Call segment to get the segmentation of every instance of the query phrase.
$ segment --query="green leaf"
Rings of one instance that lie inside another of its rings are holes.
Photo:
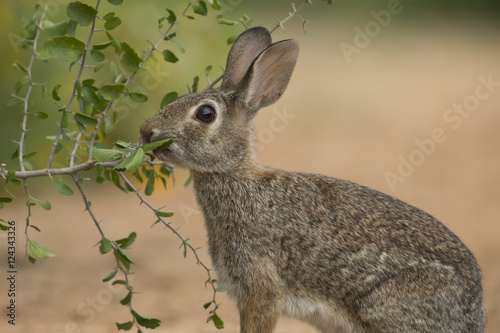
[[[33,115],[38,118],[42,119],[46,119],[50,116],[47,113],[43,112],[35,112]]]
[[[232,45],[234,43],[238,36],[238,34],[234,35],[233,35],[229,37],[228,38],[226,41],[227,45]]]
[[[178,98],[178,93],[174,91],[166,94],[163,98],[161,102],[160,109],[164,109],[167,105],[173,101]]]
[[[120,262],[125,266],[128,271],[130,271],[130,264],[135,264],[135,262],[129,257],[128,256],[124,250],[119,247],[117,249],[117,255]]]
[[[120,330],[129,331],[133,326],[133,322],[131,321],[124,323],[116,323],[117,329]],[[113,0],[109,0],[107,1],[111,1]]]
[[[73,195],[73,190],[69,187],[63,183],[58,181],[54,181],[54,183],[53,183],[55,187],[58,192],[64,195],[69,196]]]
[[[148,181],[145,190],[145,194],[148,196],[150,196],[154,191],[155,176],[154,172],[151,172],[148,176]]]
[[[98,62],[102,62],[105,58],[105,55],[101,52],[94,49],[90,51],[90,54],[93,59]]]
[[[89,126],[95,126],[98,124],[98,120],[94,118],[83,114],[78,113],[74,115],[74,118],[77,123],[78,123]]]
[[[17,60],[11,65],[15,68],[19,69],[24,72],[27,73],[28,73],[28,72],[27,68],[18,61]]]
[[[70,36],[75,37],[77,25],[78,25],[78,22],[74,20],[70,20],[68,23],[67,28],[67,35]]]
[[[196,75],[193,79],[193,83],[191,89],[192,87],[192,92],[196,93],[198,90],[199,77],[197,76]]]
[[[115,5],[121,5],[123,2],[123,0],[108,0],[109,3]]]
[[[71,19],[76,21],[83,26],[87,26],[91,24],[97,14],[97,10],[90,6],[78,1],[70,3],[67,7],[67,14]]]
[[[15,171],[13,170],[9,170],[7,174],[6,181],[9,185],[14,186],[19,186],[22,184],[21,180],[15,178]]]
[[[84,52],[85,48],[85,44],[81,41],[74,37],[64,36],[62,37],[54,37],[46,41],[43,47],[43,51],[40,56],[43,59],[59,59],[65,61],[71,62],[75,62],[79,60],[82,56]]]
[[[213,322],[215,327],[219,329],[223,329],[224,328],[224,324],[222,320],[217,314],[213,314],[212,316],[208,317],[207,322],[211,321]]]
[[[111,241],[109,239],[105,238],[104,238],[99,242],[101,243],[99,249],[99,250],[101,254],[105,254],[111,251],[112,249]]]
[[[166,212],[156,211],[156,214],[161,217],[167,217],[167,218],[172,216],[175,214],[171,212]]]
[[[20,91],[23,86],[29,82],[29,77],[27,75],[22,77],[16,82],[14,90],[14,93],[17,95],[19,91]]]
[[[192,174],[191,172],[188,178],[184,184],[185,189],[186,188],[189,187],[190,184],[192,180]]]
[[[122,83],[118,83],[120,84],[108,85],[104,85],[100,87],[99,92],[102,96],[108,100],[113,101],[115,101],[125,89],[125,85]]]
[[[28,255],[28,259],[32,264],[36,264],[34,263],[38,260],[30,255]]]
[[[32,152],[28,154],[23,154],[25,160],[34,158],[37,154],[37,152]]]
[[[132,245],[135,241],[137,234],[134,232],[133,232],[126,238],[121,239],[114,241],[123,249],[124,249]]]
[[[87,101],[95,105],[98,105],[100,102],[101,104],[101,100],[98,96],[95,91],[96,88],[92,86],[83,86],[82,89],[82,91]]]
[[[68,25],[68,21],[62,21],[58,23],[55,24],[47,20],[43,22],[43,29],[44,33],[51,37],[58,36],[63,36],[67,34]]]
[[[218,15],[216,18],[216,22],[219,24],[223,25],[227,25],[231,26],[234,25],[239,24],[239,21],[235,21],[226,19],[221,15]]]
[[[11,100],[10,98],[6,104],[9,107],[22,103],[22,101],[18,98],[11,98]]]
[[[112,30],[119,26],[121,24],[121,20],[120,18],[115,16],[111,18],[105,22],[104,26],[106,30]]]
[[[221,8],[221,7],[218,0],[207,0],[211,5],[213,9],[217,11],[222,9]]]
[[[177,42],[174,40],[172,40],[172,41],[176,47],[181,53],[185,53],[185,49]]]
[[[140,103],[144,103],[148,101],[148,96],[143,94],[133,92],[128,94],[129,97],[136,102]]]
[[[71,119],[70,114],[68,112],[64,112],[61,123],[61,125],[63,128],[67,128],[69,126]]]
[[[157,319],[145,317],[138,314],[136,311],[132,310],[131,311],[132,315],[134,316],[136,320],[139,325],[147,328],[154,329],[158,327],[160,325],[161,321]]]
[[[206,66],[204,72],[206,76],[210,76],[209,75],[212,69],[212,66],[210,65],[208,66]]]
[[[130,290],[129,292],[121,301],[120,299],[120,303],[123,305],[127,305],[130,304],[132,297],[132,293]]]
[[[159,149],[160,150],[168,148],[171,144],[173,142],[172,139],[165,139],[163,140],[162,140],[154,142],[147,144],[144,145],[143,148],[146,151],[150,151],[155,149]]]
[[[118,41],[118,40],[113,37],[107,30],[106,33],[106,34],[109,40],[110,42],[111,40],[111,44],[115,49],[115,51],[117,54],[122,52],[121,45]],[[112,64],[114,64],[113,62]]]
[[[116,280],[112,282],[112,285],[117,285],[117,284],[121,285],[125,285],[126,287],[127,283],[125,280]]]
[[[136,168],[143,162],[145,157],[145,153],[144,149],[139,147],[139,148],[130,155],[123,161],[121,163],[114,167],[114,170],[121,171],[132,171]]]
[[[105,282],[107,282],[114,278],[116,276],[118,269],[119,268],[115,268],[112,272],[107,275],[102,281]]]
[[[186,240],[184,241],[183,242],[183,246],[184,248],[183,255],[185,259],[187,256],[187,251],[188,247],[191,247],[192,245],[191,243]]]
[[[161,173],[167,176],[167,177],[170,176],[171,172],[171,170],[163,165],[160,168],[160,173]]]
[[[8,197],[0,197],[0,202],[3,203],[8,203],[12,202],[12,198]]]
[[[174,53],[169,50],[165,50],[161,53],[163,53],[164,60],[168,62],[175,63],[179,60],[175,55]]]
[[[204,309],[208,309],[211,305],[213,302],[212,301],[207,303],[206,303],[203,305]]]
[[[167,20],[169,24],[173,24],[177,19],[177,18],[174,12],[171,10],[167,8],[168,9],[166,9],[169,14],[169,17],[168,15]]]
[[[49,258],[55,256],[55,255],[50,252],[44,247],[35,241],[31,240],[30,240],[28,245],[29,249],[33,255],[39,258],[44,259]]]
[[[52,92],[52,98],[56,101],[60,101],[61,99],[59,92],[61,85],[62,84],[57,84],[54,88]]]
[[[46,210],[51,210],[51,205],[49,201],[42,201],[35,198],[31,196],[28,199],[29,204],[35,204],[40,206]]]
[[[105,42],[96,44],[94,44],[92,48],[95,50],[101,50],[106,48],[113,43],[111,42],[113,41],[109,41]]]
[[[208,15],[207,14],[207,8],[206,4],[203,0],[199,0],[197,5],[193,6],[193,9],[194,13],[204,16]]]
[[[120,42],[121,49],[123,52],[122,58],[121,58],[120,62],[124,69],[130,72],[133,72],[139,69],[139,66],[142,61],[142,60],[137,54],[127,43],[123,42],[121,44]]]
[[[40,228],[39,228],[36,226],[31,224],[28,226],[38,231],[39,232],[41,232]]]
[[[130,148],[131,144],[130,142],[126,142],[121,140],[117,140],[115,143],[116,146],[120,148],[125,149]]]
[[[36,36],[36,23],[32,20],[31,20],[24,25],[21,32],[22,37],[28,40],[33,40]]]
[[[122,191],[127,192],[127,189],[122,186],[120,181],[120,177],[117,171],[115,170],[111,170],[110,175],[111,173],[111,180],[115,185],[116,186],[122,190]]]

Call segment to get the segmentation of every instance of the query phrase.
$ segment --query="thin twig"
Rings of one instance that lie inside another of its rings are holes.
[[[213,292],[213,297],[211,301],[215,307],[213,311],[214,315],[219,307],[219,305],[216,300],[216,295],[218,288],[212,276],[210,268],[202,262],[197,252],[197,249],[185,238],[178,232],[178,230],[171,226],[171,224],[165,221],[163,217],[157,213],[161,210],[154,207],[143,197],[139,191],[128,179],[121,171],[119,175],[127,185],[136,195],[138,197],[142,204],[144,204],[153,211],[156,217],[163,225],[174,233],[182,242],[181,246],[189,248],[192,252],[195,257],[197,264],[204,268],[206,272],[207,276],[207,282],[211,285]]]
[[[191,0],[186,7],[181,15],[177,17],[175,21],[171,23],[160,39],[154,44],[150,46],[146,54],[138,66],[138,69],[131,73],[124,83],[124,86],[127,87],[132,81],[135,76],[138,72],[149,59],[156,49],[157,51],[159,46],[165,39],[167,39],[170,32],[174,25],[178,22],[180,18],[185,16],[185,14],[190,7],[194,4],[196,0]],[[92,153],[93,155],[94,144],[99,128],[107,113],[112,106],[113,102],[109,102],[106,108],[102,113],[98,120],[98,123],[95,127],[90,141],[89,150],[89,156],[88,158],[90,162],[93,158]],[[123,69],[122,72],[123,75]]]
[[[47,7],[45,7],[35,27],[35,36],[33,40],[33,47],[31,56],[27,71],[29,82],[28,88],[25,96],[23,99],[23,118],[21,126],[21,137],[18,144],[19,146],[19,163],[21,172],[26,172],[24,162],[25,142],[26,134],[28,131],[27,126],[27,122],[30,112],[28,112],[29,104],[29,99],[34,85],[32,74],[32,69],[36,56],[36,52],[41,29],[41,25],[46,14]],[[28,232],[29,224],[29,220],[32,215],[31,212],[31,203],[29,198],[31,197],[28,186],[27,179],[24,179],[23,184],[27,199],[27,209],[28,211],[26,219],[25,232],[26,239],[25,246],[26,257],[28,254],[28,246],[30,241]]]
[[[14,177],[18,179],[25,179],[37,177],[41,177],[53,175],[72,175],[80,171],[91,168],[99,164],[100,164],[106,168],[112,168],[119,164],[122,161],[120,160],[109,162],[99,162],[94,160],[89,162],[89,161],[76,165],[72,167],[52,169],[42,169],[30,171],[16,171]],[[7,171],[2,171],[5,176],[7,175]]]
[[[82,57],[80,68],[75,81],[73,87],[72,93],[65,108],[62,112],[61,118],[60,125],[49,156],[47,165],[47,169],[50,170],[51,168],[53,159],[61,136],[64,130],[62,124],[66,113],[71,112],[70,107],[73,101],[77,94],[77,85],[80,80],[82,75],[85,68],[85,62],[88,52],[93,35],[95,31],[95,25],[96,17],[94,17],[91,25],[91,29],[89,35]],[[97,0],[95,10],[97,11],[100,4],[100,0]]]

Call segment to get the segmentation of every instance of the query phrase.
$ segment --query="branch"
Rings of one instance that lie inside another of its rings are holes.
[[[46,14],[47,7],[46,5],[36,25],[35,32],[35,36],[33,40],[33,48],[29,64],[26,70],[28,75],[29,83],[25,97],[22,99],[23,103],[23,118],[21,126],[21,137],[19,141],[19,161],[21,172],[25,172],[24,160],[25,144],[26,133],[28,132],[27,125],[27,121],[30,114],[28,111],[30,98],[33,86],[40,85],[33,82],[32,69],[34,62],[36,58],[38,41],[40,36],[41,29],[41,25]],[[29,220],[31,216],[31,205],[29,201],[30,196],[27,180],[24,178],[23,184],[27,199],[27,208],[28,212],[26,217],[25,234],[26,238],[25,251],[26,256],[28,256],[29,235],[28,231],[29,225]]]
[[[153,211],[156,217],[164,226],[172,231],[182,242],[182,246],[190,249],[195,257],[197,264],[204,268],[207,274],[207,282],[211,285],[213,292],[213,297],[211,301],[215,307],[212,313],[215,314],[217,309],[218,309],[219,305],[216,301],[216,294],[219,289],[218,288],[215,281],[212,277],[210,268],[202,262],[197,252],[196,248],[175,229],[171,225],[171,223],[166,222],[163,217],[158,214],[159,210],[154,207],[141,195],[139,191],[128,179],[121,171],[119,174],[128,187],[133,190],[141,202]]]
[[[295,16],[298,16],[298,13],[300,9],[307,4],[312,4],[312,1],[310,0],[305,0],[297,9],[293,3],[292,4],[293,11],[288,13],[290,14],[284,19],[280,21],[278,20],[277,19],[278,22],[276,26],[270,30],[270,33],[272,33],[277,29],[280,27],[285,31],[284,24],[285,23],[289,20]]]
[[[162,42],[167,39],[170,32],[174,25],[178,22],[181,17],[184,17],[186,12],[192,5],[197,0],[191,0],[186,7],[181,16],[177,17],[175,21],[171,23],[166,31],[162,35],[161,39],[160,39],[148,49],[147,53],[139,64],[137,70],[131,73],[131,74],[124,83],[124,86],[127,87],[132,81],[135,76],[138,72],[149,59]],[[94,143],[97,136],[98,130],[102,122],[113,103],[114,102],[109,102],[106,108],[102,113],[100,118],[98,119],[98,123],[95,127],[92,136],[89,147],[89,163],[92,159],[92,156]],[[82,59],[82,67],[84,62],[84,59]],[[92,26],[93,30],[95,19]],[[89,40],[90,43],[90,37]]]
[[[80,80],[84,70],[85,66],[85,62],[92,38],[95,31],[95,23],[97,16],[92,21],[91,29],[82,57],[81,63],[73,88],[72,93],[65,108],[62,113],[61,118],[60,125],[49,156],[47,166],[47,170],[51,170],[52,163],[59,141],[64,129],[63,129],[62,125],[64,117],[66,112],[71,112],[69,109],[77,93],[77,85]],[[97,3],[95,9],[98,10],[100,4],[100,0],[97,0]]]
[[[65,168],[51,169],[44,169],[29,171],[16,171],[14,177],[20,179],[26,179],[35,177],[39,177],[55,175],[72,175],[76,174],[76,172],[94,167],[95,165],[100,164],[107,168],[112,168],[119,164],[123,160],[119,160],[110,162],[99,162],[94,160],[92,161],[88,161],[78,165],[70,167]],[[7,176],[7,171],[2,171],[3,176]]]

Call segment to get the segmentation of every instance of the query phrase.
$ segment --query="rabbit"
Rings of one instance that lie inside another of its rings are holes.
[[[174,140],[169,148],[154,151],[155,157],[191,171],[195,196],[203,214],[208,237],[209,252],[219,282],[227,285],[228,295],[235,300],[239,311],[241,333],[272,333],[281,315],[290,316],[309,323],[322,333],[399,333],[471,333],[484,332],[485,312],[482,305],[481,271],[473,255],[457,236],[432,216],[421,210],[388,195],[352,182],[322,175],[280,170],[261,165],[256,155],[253,122],[258,110],[276,102],[286,89],[298,58],[299,46],[296,40],[284,40],[272,43],[269,31],[261,26],[247,29],[238,37],[229,51],[225,73],[220,87],[200,93],[190,93],[180,97],[142,124],[140,131],[142,141],[147,143],[169,138]]]

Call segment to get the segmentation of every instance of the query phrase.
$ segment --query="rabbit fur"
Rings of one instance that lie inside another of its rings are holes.
[[[285,171],[262,166],[256,157],[253,121],[258,110],[277,101],[289,83],[298,56],[299,46],[296,40],[285,40],[272,44],[270,34],[264,27],[247,29],[237,38],[228,55],[226,71],[220,88],[200,93],[191,93],[180,97],[143,124],[140,131],[144,143],[170,138],[174,141],[168,149],[153,151],[158,158],[188,169],[192,172],[196,197],[204,216],[208,237],[210,255],[219,280],[227,284],[229,295],[235,299],[239,310],[241,333],[272,333],[280,315],[291,316],[310,323],[320,332],[427,333],[483,333],[485,317],[482,301],[481,271],[473,255],[457,236],[435,218],[419,209],[385,194],[348,181],[321,175]]]

